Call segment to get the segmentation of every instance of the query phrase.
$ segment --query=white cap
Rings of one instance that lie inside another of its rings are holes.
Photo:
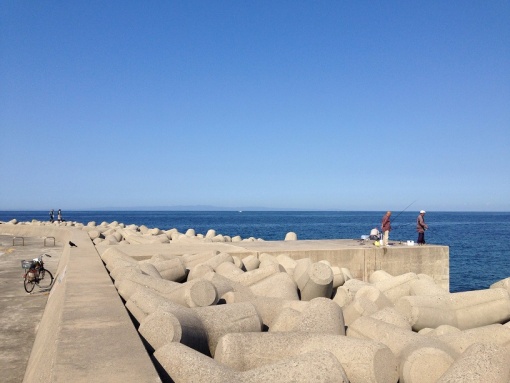
[[[423,209],[422,211],[421,209],[420,214],[425,214],[426,213]]]

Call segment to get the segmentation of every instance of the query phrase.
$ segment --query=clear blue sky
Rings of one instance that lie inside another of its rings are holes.
[[[342,210],[401,210],[416,199],[412,209],[510,211],[510,1],[25,1],[0,1],[0,210],[64,209],[69,210],[105,208],[195,205]]]

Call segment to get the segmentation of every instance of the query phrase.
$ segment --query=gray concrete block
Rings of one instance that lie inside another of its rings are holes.
[[[249,383],[272,382],[319,383],[349,383],[345,373],[341,365],[331,353],[324,351],[303,354],[280,360],[275,363],[243,372],[238,372],[190,348],[178,343],[169,343],[157,351],[154,355],[157,360],[166,371],[173,381],[177,383],[193,383],[198,382],[221,383]]]
[[[147,263],[141,263],[140,261],[139,266],[140,270],[144,273],[152,277],[161,279],[162,277],[158,270],[153,264]]]
[[[462,330],[497,323],[504,323],[510,319],[510,297],[508,291],[500,288],[490,289],[432,296],[409,296],[399,299],[396,305],[397,310],[403,314],[409,321],[412,325],[415,332],[427,327],[435,328],[440,325],[447,324],[458,328]]]
[[[142,321],[139,329],[140,333],[155,350],[170,342],[180,342],[198,351],[208,355],[213,355],[219,338],[227,333],[260,332],[262,324],[259,316],[254,306],[248,302],[190,309],[167,301],[159,305],[155,311],[150,314]],[[147,310],[148,306],[142,302],[140,310]],[[137,296],[133,302],[139,300]]]
[[[373,285],[381,291],[394,303],[400,298],[406,296],[410,295],[410,290],[411,282],[418,278],[415,273],[407,273],[400,275],[396,276],[376,282]]]
[[[194,313],[200,320],[207,336],[210,354],[214,357],[216,347],[218,342],[221,337],[230,333],[259,332],[263,329],[261,319],[254,305],[248,302],[237,303],[196,308],[192,309]]]
[[[192,254],[188,254],[182,255],[181,259],[186,268],[190,269],[196,265],[204,262],[216,255],[220,252],[215,250],[213,251],[209,251]]]
[[[201,263],[191,268],[189,271],[187,278],[188,281],[199,278],[203,278],[207,273],[214,272],[214,270],[210,265],[203,263]]]
[[[437,383],[478,383],[482,382],[501,383],[506,383],[510,382],[510,354],[509,349],[497,345],[483,344],[476,343],[470,346],[450,367],[439,379]]]
[[[221,252],[217,254],[204,261],[202,264],[205,264],[211,266],[214,270],[221,264],[225,262],[228,262],[234,264],[234,262],[233,258],[230,254],[223,252]]]
[[[277,298],[261,297],[256,297],[254,298],[249,298],[249,302],[253,304],[256,308],[262,320],[263,325],[268,328],[271,329],[273,325],[277,319],[280,315],[282,311],[288,308],[295,310],[301,313],[308,306],[309,302],[307,302],[296,300],[286,300]]]
[[[412,281],[410,285],[410,295],[444,295],[449,293],[447,291],[438,285],[431,279],[420,277],[417,279]]]
[[[394,306],[387,296],[380,291],[377,287],[373,286],[362,286],[356,293],[354,299],[365,298],[372,302],[377,306],[378,310],[382,309],[386,307],[392,307]]]
[[[430,336],[434,336],[436,337],[449,334],[454,334],[459,333],[462,331],[461,330],[455,327],[448,325],[441,325],[434,329],[427,329],[431,331],[424,332],[425,335]],[[426,330],[424,329],[423,329],[418,332],[422,335],[422,330]]]
[[[126,263],[137,264],[138,262],[133,258],[120,250],[120,249],[116,247],[113,247],[109,248],[101,254],[101,258],[103,261],[107,266],[112,262],[113,262],[117,260],[122,260],[126,262]]]
[[[237,276],[238,276],[244,273],[245,272],[231,262],[223,262],[215,268],[216,273],[225,277],[231,279],[235,281]]]
[[[181,282],[186,280],[187,272],[186,268],[180,258],[177,257],[172,259],[164,260],[160,260],[153,257],[148,262],[153,264],[160,274],[162,278],[170,281],[177,282]]]
[[[301,319],[301,312],[290,307],[286,307],[281,309],[279,313],[276,317],[268,331],[271,332],[289,332],[294,331],[298,324]]]
[[[476,328],[460,331],[462,332],[454,332],[443,335],[438,335],[437,338],[443,343],[447,344],[457,352],[462,354],[470,345],[477,343],[491,344],[500,345],[509,348],[510,346],[510,328],[499,324],[494,324],[492,325],[484,326]]]
[[[214,272],[211,272],[204,275],[203,279],[210,281],[215,287],[218,293],[219,298],[224,299],[226,294],[231,293],[231,298],[236,298],[241,301],[251,300],[255,297],[251,290],[247,287],[241,284]],[[235,300],[231,302],[237,302]]]
[[[313,261],[309,258],[302,258],[295,261],[295,265],[293,275],[294,280],[297,282],[300,277],[307,272],[308,268],[312,265]]]
[[[370,315],[370,317],[406,330],[411,331],[412,327],[405,317],[401,314],[393,307],[385,307]]]
[[[260,264],[260,262],[257,257],[253,255],[250,255],[242,259],[243,267],[243,268],[245,271],[249,271],[254,270],[258,268]]]
[[[258,257],[258,258],[261,263],[263,262],[275,264],[279,264],[279,263],[275,256],[268,253],[261,253]]]
[[[218,293],[215,287],[211,282],[204,279],[196,279],[184,283],[169,292],[160,292],[161,295],[176,303],[189,307],[201,307],[213,305],[217,303],[219,298]]]
[[[336,266],[332,266],[331,268],[333,273],[333,289],[335,289],[341,286],[345,283],[345,278],[344,274],[341,269],[341,268]]]
[[[142,270],[140,269],[139,265],[129,265],[131,266],[123,267],[119,267],[115,269],[110,272],[110,277],[115,281],[125,278],[126,276],[134,273],[139,274],[143,274]]]
[[[258,282],[250,285],[249,288],[253,293],[254,295],[272,298],[278,298],[286,300],[299,300],[299,297],[296,285],[293,279],[285,272],[279,272],[269,276]]]
[[[510,277],[496,282],[491,285],[490,286],[491,289],[496,288],[501,288],[506,289],[509,293],[510,291]]]
[[[259,282],[269,277],[282,271],[279,264],[276,264],[271,262],[263,267],[258,268],[253,270],[244,272],[232,278],[234,280],[244,285],[245,286],[249,286]]]
[[[179,305],[167,303],[149,315],[141,322],[138,330],[151,348],[149,351],[152,353],[170,342],[179,342],[207,355],[209,351],[206,332],[200,320],[191,309]]]
[[[344,307],[348,305],[353,300],[356,293],[359,289],[365,286],[371,286],[367,282],[352,278],[345,281],[343,285],[337,288],[333,299],[340,307]]]
[[[290,257],[286,254],[280,254],[276,256],[276,258],[279,264],[284,267],[285,271],[290,275],[292,276],[294,275],[294,271],[296,267],[297,263],[294,259]]]
[[[317,262],[312,264],[307,268],[306,272],[302,273],[296,281],[300,294],[301,300],[311,300],[318,297],[322,297],[331,298],[332,294],[333,278],[333,273],[330,267],[322,263]]]
[[[352,337],[364,339],[370,339],[374,341],[380,342],[390,348],[394,355],[398,358],[400,382],[416,382],[420,383],[431,382],[435,382],[451,365],[459,354],[452,348],[435,338],[424,336],[378,320],[365,316],[358,319],[349,326],[347,332],[348,337]]]
[[[383,270],[377,270],[370,274],[370,275],[368,280],[371,284],[393,278],[393,276],[385,271]]]
[[[385,346],[380,343],[337,335],[296,332],[272,332],[270,333],[259,333],[227,334],[221,338],[216,348],[215,360],[238,371],[245,371],[280,361],[286,358],[312,352],[327,351],[333,354],[343,367],[350,383],[391,382],[396,383],[398,379],[397,362],[392,352]]]
[[[337,304],[330,299],[324,298],[316,298],[311,300],[302,312],[300,316],[300,319],[293,328],[294,331],[312,332],[337,335],[345,335],[345,329],[344,318],[342,310]]]
[[[348,326],[359,318],[363,316],[369,316],[376,313],[379,309],[376,304],[368,299],[363,297],[359,297],[354,299],[346,305],[342,307],[344,316],[345,324]]]
[[[285,241],[293,241],[297,240],[297,234],[293,232],[288,232],[285,236]]]

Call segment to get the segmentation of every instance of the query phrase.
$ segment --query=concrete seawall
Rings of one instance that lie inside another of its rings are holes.
[[[56,280],[48,299],[26,370],[24,382],[84,382],[97,381],[120,382],[159,382],[160,378],[100,257],[111,245],[94,246],[87,232],[71,226],[29,225],[13,225],[1,224],[0,233],[20,237],[54,237],[65,244],[56,275]],[[229,243],[211,242],[204,243],[186,242],[121,246],[122,251],[134,258],[145,259],[158,253],[180,255],[215,250],[225,252],[242,259],[250,255],[270,254],[275,255],[284,253],[293,259],[308,258],[315,262],[325,260],[335,266],[349,269],[353,277],[365,281],[375,270],[384,270],[394,276],[410,272],[430,275],[438,285],[448,290],[449,284],[449,254],[447,246],[412,247],[398,244],[385,248],[378,248],[351,240],[324,240],[320,241],[264,241]],[[74,242],[78,247],[69,247],[68,241]]]
[[[309,258],[316,262],[323,260],[330,262],[332,266],[344,267],[350,270],[353,277],[365,281],[375,270],[384,270],[393,275],[398,275],[410,272],[418,274],[426,274],[432,277],[436,284],[449,291],[449,247],[437,245],[419,246],[409,246],[396,242],[395,246],[383,247],[376,247],[370,244],[364,245],[355,240],[342,239],[340,240],[310,240],[288,241],[265,241],[226,243],[184,243],[137,245],[122,246],[122,251],[135,258],[143,259],[159,253],[178,255],[214,250],[226,252],[241,259],[249,255],[258,255],[264,253],[275,255],[285,253],[294,259]],[[112,246],[98,246],[98,251],[102,253]]]

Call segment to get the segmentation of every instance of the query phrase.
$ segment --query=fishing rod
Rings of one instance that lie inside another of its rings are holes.
[[[393,223],[395,222],[397,218],[411,206],[416,202],[418,201],[416,200],[414,201],[410,204],[403,210],[394,218],[390,221]]]

